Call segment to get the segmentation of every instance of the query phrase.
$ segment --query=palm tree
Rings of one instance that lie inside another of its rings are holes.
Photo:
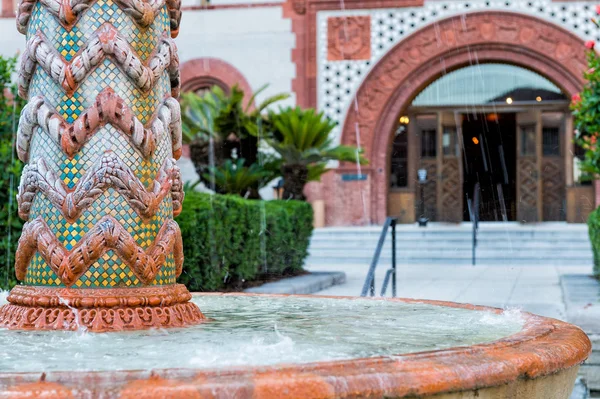
[[[230,159],[225,160],[222,166],[218,167],[209,167],[209,172],[203,176],[205,180],[209,181],[213,190],[220,194],[233,194],[252,199],[260,198],[256,188],[261,188],[273,178],[272,173],[264,169],[257,163],[252,164],[249,166],[245,166],[245,160],[242,158],[234,161]]]
[[[280,156],[279,167],[284,180],[283,185],[283,199],[306,200],[303,191],[305,184],[309,181],[319,181],[321,176],[328,170],[327,163],[332,160],[353,162],[368,163],[356,147],[341,145],[334,146],[331,133],[337,124],[324,116],[323,112],[318,113],[313,109],[305,109],[288,107],[275,112],[269,111],[269,122],[270,132],[267,142]]]
[[[257,106],[253,106],[256,96],[265,90],[267,86],[263,86],[246,101],[244,92],[236,85],[232,87],[229,94],[225,93],[219,86],[213,86],[210,91],[201,96],[193,92],[189,92],[182,95],[182,102],[183,140],[190,144],[191,159],[200,178],[207,186],[210,182],[205,178],[212,168],[221,168],[226,160],[244,158],[247,166],[258,162],[258,144],[262,126],[268,122],[263,114],[264,110],[274,103],[288,98],[289,94],[279,94],[267,98]]]

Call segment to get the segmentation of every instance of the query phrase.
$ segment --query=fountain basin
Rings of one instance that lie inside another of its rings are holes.
[[[579,366],[591,351],[590,341],[579,328],[560,321],[520,312],[444,302],[407,299],[387,299],[229,294],[200,294],[192,299],[212,321],[185,329],[103,334],[82,334],[70,332],[32,332],[0,331],[0,343],[5,353],[0,363],[0,398],[40,397],[199,398],[327,398],[350,397],[523,398],[569,398]]]

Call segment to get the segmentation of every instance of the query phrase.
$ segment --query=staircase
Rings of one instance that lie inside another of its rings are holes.
[[[486,265],[573,265],[582,266],[591,265],[593,258],[586,225],[555,222],[542,223],[533,225],[510,222],[506,223],[492,223],[480,222],[477,236],[478,242],[476,253],[477,264]],[[421,228],[416,225],[397,225],[397,264],[472,264],[472,223],[463,223],[458,225],[438,223],[430,223],[426,228]],[[328,228],[316,229],[313,235],[306,264],[311,265],[336,264],[369,264],[373,256],[381,230],[380,226]],[[381,253],[380,264],[391,264],[391,246],[389,237]]]

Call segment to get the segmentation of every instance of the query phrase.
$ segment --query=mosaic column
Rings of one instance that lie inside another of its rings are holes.
[[[18,197],[19,215],[26,221],[16,254],[16,276],[23,283],[12,290],[8,298],[9,303],[0,309],[0,326],[18,329],[75,329],[80,326],[93,331],[104,331],[181,326],[197,323],[204,318],[185,286],[174,283],[182,270],[183,256],[181,233],[173,217],[181,211],[183,194],[180,172],[175,162],[181,153],[181,118],[177,99],[179,88],[179,63],[174,38],[177,34],[181,14],[179,0],[23,0],[18,9],[17,27],[27,38],[27,45],[22,57],[19,78],[20,95],[29,101],[21,114],[17,136],[18,157],[26,163],[21,179]]]

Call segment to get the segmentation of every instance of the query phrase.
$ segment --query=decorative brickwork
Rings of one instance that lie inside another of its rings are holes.
[[[355,16],[353,17],[334,17],[328,18],[328,45],[327,52],[329,61],[349,60],[367,60],[371,58],[371,20],[370,16]]]
[[[358,90],[356,101],[359,113],[349,112],[343,125],[341,141],[345,144],[357,144],[357,125],[359,130],[360,144],[370,162],[369,168],[373,171],[367,188],[347,194],[357,197],[356,202],[367,194],[365,207],[345,207],[329,206],[338,200],[327,197],[327,223],[337,225],[354,224],[357,220],[366,219],[366,223],[382,223],[387,213],[388,177],[387,159],[398,115],[409,105],[412,98],[431,82],[448,71],[472,64],[475,54],[479,63],[492,62],[504,62],[529,68],[547,77],[559,86],[568,95],[579,91],[583,84],[581,72],[585,67],[584,43],[579,37],[551,23],[526,15],[502,12],[471,13],[468,18],[456,17],[450,18],[425,28],[402,41],[386,54],[372,69]]]
[[[226,90],[226,91],[237,84],[245,93],[245,98],[250,98],[253,93],[251,86],[239,70],[230,64],[222,60],[215,58],[200,58],[187,61],[181,65],[181,78],[183,91],[194,91],[200,88],[217,85]]]
[[[322,11],[339,10],[343,7],[348,10],[359,9],[399,8],[423,5],[423,0],[346,0],[342,2],[338,0],[287,0],[283,6],[283,15],[292,20],[292,30],[296,36],[296,45],[292,53],[292,60],[296,65],[296,77],[292,83],[292,88],[296,95],[296,103],[303,107],[317,107],[317,101],[317,22],[317,14]]]

